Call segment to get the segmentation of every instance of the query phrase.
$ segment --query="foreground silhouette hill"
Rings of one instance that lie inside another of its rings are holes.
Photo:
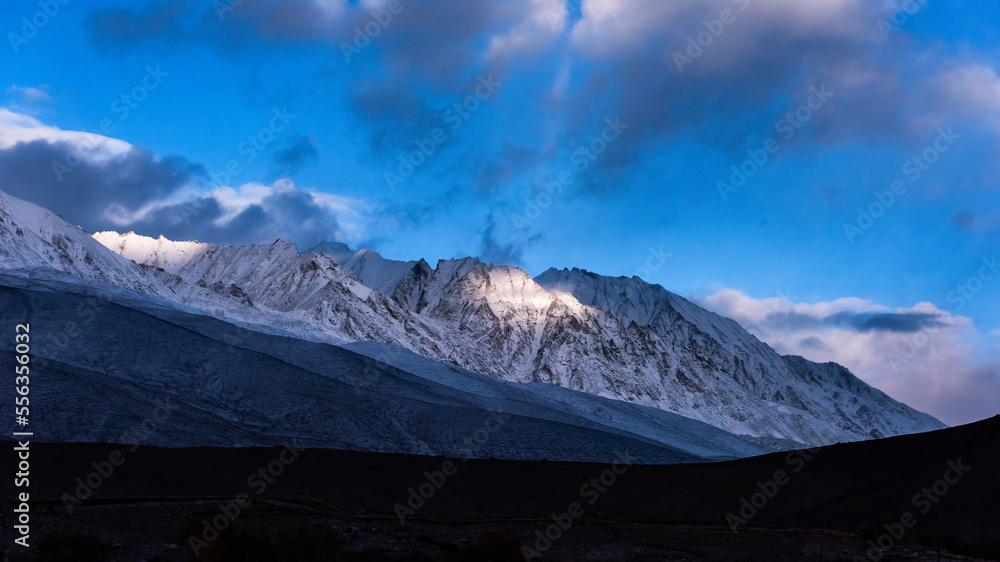
[[[996,503],[1000,495],[1000,420],[999,416],[976,423],[923,434],[826,447],[818,451],[779,453],[722,463],[652,466],[610,465],[540,461],[448,460],[440,457],[314,450],[298,451],[292,463],[280,449],[172,449],[91,444],[32,444],[32,534],[34,545],[57,558],[135,560],[184,560],[192,557],[190,536],[205,537],[206,521],[218,520],[221,505],[246,492],[253,499],[218,536],[199,549],[198,560],[520,560],[525,546],[541,560],[920,560],[955,559],[956,553],[983,559],[1000,559],[1000,519]],[[65,498],[116,450],[125,458],[82,504],[73,501],[69,515]],[[8,455],[3,476],[5,520],[12,510],[12,456]],[[282,473],[266,485],[247,478],[268,466]],[[10,547],[12,529],[5,523],[3,544],[13,561],[30,559]],[[742,500],[759,506],[752,515]],[[880,541],[887,549],[881,553],[871,545]],[[732,530],[741,514],[747,522]],[[426,500],[418,494],[433,489]]]

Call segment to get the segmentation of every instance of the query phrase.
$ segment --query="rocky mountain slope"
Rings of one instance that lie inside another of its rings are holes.
[[[924,431],[944,427],[941,423],[886,396],[836,364],[819,365],[798,357],[783,357],[734,322],[707,311],[674,294],[636,278],[609,278],[578,270],[548,271],[534,279],[518,268],[489,266],[474,258],[441,261],[433,268],[423,260],[407,262],[387,260],[370,250],[353,251],[341,244],[325,244],[302,254],[289,242],[231,247],[107,232],[90,236],[36,207],[5,196],[0,253],[5,269],[39,275],[46,267],[134,290],[261,331],[333,343],[372,341],[388,345],[378,348],[379,360],[390,362],[399,347],[431,359],[509,381],[548,384],[661,409],[707,423],[734,434],[815,445]]]

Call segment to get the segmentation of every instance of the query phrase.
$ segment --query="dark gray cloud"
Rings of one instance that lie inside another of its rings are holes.
[[[961,211],[952,217],[952,224],[956,227],[962,230],[979,233],[1000,230],[1000,215],[988,215],[967,209]]]
[[[0,151],[0,176],[3,180],[3,189],[16,197],[28,200],[59,214],[69,221],[83,226],[89,230],[108,228],[111,224],[104,214],[113,204],[127,211],[139,210],[147,201],[162,199],[169,196],[188,183],[205,176],[205,168],[179,157],[157,158],[147,151],[137,147],[101,163],[77,158],[71,145],[63,143],[51,143],[40,140],[16,145]]]
[[[768,329],[794,331],[815,330],[824,327],[830,327],[861,332],[884,331],[902,333],[913,333],[928,328],[945,326],[941,314],[908,312],[904,313],[863,312],[845,311],[823,317],[793,312],[769,312],[762,322]],[[816,345],[825,344],[821,341],[804,341],[800,345],[812,344]]]
[[[88,15],[88,26],[92,39],[103,51],[122,53],[139,44],[171,46],[193,43],[209,43],[232,55],[247,52],[254,53],[281,45],[304,44],[322,44],[331,46],[339,59],[348,62],[341,49],[342,42],[355,47],[360,53],[349,58],[362,60],[369,51],[379,54],[398,71],[405,71],[414,76],[422,75],[449,79],[473,63],[478,51],[474,45],[485,32],[508,27],[519,14],[509,7],[514,4],[529,4],[523,0],[503,5],[491,0],[433,0],[421,2],[402,1],[403,10],[379,25],[377,36],[368,43],[357,34],[356,27],[364,28],[375,18],[369,10],[354,2],[346,3],[340,13],[327,12],[319,3],[303,0],[244,0],[228,9],[218,10],[225,2],[206,3],[185,0],[157,2],[138,9],[129,8],[95,9]]]
[[[882,41],[874,31],[878,13],[861,3],[828,22],[803,24],[765,2],[752,2],[722,34],[679,72],[672,58],[675,52],[684,53],[688,39],[705,30],[703,22],[717,16],[720,8],[733,7],[727,2],[687,2],[688,8],[662,18],[662,33],[648,34],[629,48],[599,51],[589,56],[593,68],[584,67],[576,73],[582,86],[567,94],[564,101],[570,110],[565,126],[569,134],[581,137],[605,116],[618,115],[632,127],[594,166],[592,187],[605,190],[618,185],[614,173],[622,174],[675,138],[689,139],[729,153],[731,158],[745,158],[744,150],[758,147],[768,137],[782,138],[774,128],[780,118],[808,100],[811,86],[823,86],[835,93],[790,140],[801,149],[817,143],[874,138],[905,139],[911,131],[908,99],[913,97],[912,83],[903,77],[904,70],[888,61],[907,60],[907,56],[887,56],[903,48],[900,43]],[[644,2],[629,2],[635,7]]]
[[[934,49],[909,42],[903,29],[887,40],[878,32],[877,21],[893,14],[883,4],[859,1],[826,2],[810,7],[787,0],[752,0],[743,11],[734,0],[624,0],[610,27],[577,38],[576,32],[596,23],[582,20],[543,56],[504,55],[488,59],[483,56],[492,39],[530,21],[530,0],[453,0],[403,1],[403,6],[368,44],[355,45],[356,28],[370,23],[373,15],[358,2],[346,2],[341,13],[331,17],[318,3],[305,0],[243,0],[220,20],[212,4],[162,2],[149,7],[93,11],[89,29],[97,43],[110,52],[124,52],[139,44],[208,44],[235,58],[304,45],[330,54],[315,75],[347,89],[346,97],[376,158],[392,170],[398,155],[413,149],[412,143],[441,125],[441,108],[469,93],[470,78],[492,71],[498,79],[519,82],[488,103],[539,112],[537,135],[527,134],[528,140],[547,143],[527,149],[546,154],[542,162],[476,141],[461,145],[474,158],[515,158],[515,164],[490,166],[466,175],[482,194],[514,178],[516,164],[564,166],[559,159],[600,134],[604,119],[619,117],[631,127],[577,178],[575,190],[601,194],[630,185],[648,186],[646,163],[669,152],[672,143],[694,141],[735,160],[770,137],[779,137],[777,121],[810,99],[810,87],[825,87],[834,93],[789,142],[803,153],[841,143],[874,140],[914,144],[926,136],[928,124],[947,112],[949,95],[935,79],[953,59],[922,56],[918,49]],[[723,8],[736,10],[738,18],[679,72],[674,60]],[[359,48],[346,61],[341,44]]]
[[[801,340],[799,344],[801,348],[820,351],[830,351],[830,347],[820,338],[815,336],[810,336]]]
[[[506,183],[523,174],[529,174],[542,167],[552,154],[539,151],[532,148],[508,143],[501,150],[498,156],[488,156],[482,155],[469,159],[470,166],[469,171],[474,177],[474,184],[479,194],[483,196],[490,196],[500,191]],[[537,182],[539,178],[530,178]]]
[[[325,240],[339,240],[342,233],[338,220],[334,213],[316,202],[311,194],[302,190],[293,189],[277,191],[263,198],[259,203],[250,205],[234,217],[220,224],[225,212],[218,200],[209,195],[187,202],[164,207],[128,225],[128,229],[152,236],[163,235],[172,240],[196,240],[226,245],[270,243],[277,239],[293,241],[302,250]]]
[[[172,2],[163,2],[148,4],[134,11],[126,8],[115,8],[95,10],[88,15],[88,25],[93,42],[100,50],[117,54],[126,54],[136,43],[143,42],[156,43],[163,46],[180,44],[189,34],[183,26],[184,18],[195,4],[194,0],[181,0]]]
[[[276,149],[272,157],[272,177],[293,177],[307,165],[315,163],[319,160],[319,150],[311,136],[301,136],[293,139],[285,146]]]
[[[103,163],[74,158],[71,145],[39,140],[0,150],[0,176],[3,180],[3,190],[16,197],[35,203],[92,232],[103,230],[131,230],[155,237],[161,234],[172,239],[192,239],[223,244],[265,243],[280,238],[293,241],[301,246],[339,238],[341,231],[336,215],[307,192],[288,186],[277,188],[258,203],[247,207],[235,217],[219,225],[225,211],[217,200],[208,194],[184,203],[171,204],[140,216],[135,213],[147,205],[177,198],[182,189],[205,179],[205,168],[181,158],[156,158],[146,150],[136,147]],[[62,181],[53,169],[54,162],[60,169]],[[77,166],[65,166],[68,161]]]
[[[829,325],[841,327],[849,327],[859,332],[884,331],[903,333],[913,333],[928,328],[945,326],[941,314],[933,313],[871,313],[841,312],[824,318],[823,323]]]
[[[504,265],[521,266],[523,263],[522,257],[524,248],[515,242],[505,243],[498,240],[496,230],[496,222],[492,211],[487,218],[487,224],[482,234],[481,244],[479,256],[482,261],[488,264],[492,264],[497,266]]]
[[[952,219],[953,225],[963,230],[972,230],[976,223],[976,218],[974,213],[969,210],[963,210],[956,214]]]

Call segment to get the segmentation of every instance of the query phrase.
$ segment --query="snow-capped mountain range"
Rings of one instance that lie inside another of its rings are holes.
[[[611,278],[580,270],[549,270],[534,278],[516,267],[487,265],[474,258],[439,261],[434,268],[424,261],[388,261],[369,249],[353,251],[343,244],[325,243],[302,253],[290,242],[230,247],[111,232],[89,235],[46,211],[0,192],[0,269],[27,277],[54,270],[97,284],[105,284],[151,296],[255,330],[326,343],[379,342],[385,345],[359,350],[391,365],[400,347],[424,357],[515,383],[545,383],[672,412],[743,436],[816,445],[926,431],[945,427],[937,419],[909,408],[860,380],[840,365],[812,363],[800,357],[782,356],[733,321],[705,310],[659,286],[634,278]]]

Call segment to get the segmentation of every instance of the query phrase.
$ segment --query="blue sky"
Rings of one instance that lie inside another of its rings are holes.
[[[0,50],[0,105],[6,112],[0,135],[29,134],[23,144],[0,143],[1,189],[51,208],[91,231],[113,229],[223,243],[271,242],[275,237],[290,238],[304,249],[325,238],[371,247],[395,259],[436,259],[473,255],[540,273],[549,267],[578,267],[610,275],[638,275],[751,324],[779,350],[845,362],[867,380],[915,401],[919,377],[879,371],[899,340],[842,343],[865,351],[822,354],[799,344],[809,338],[907,337],[931,324],[885,334],[867,332],[802,334],[788,327],[764,304],[781,297],[822,315],[824,302],[903,315],[931,313],[951,329],[920,353],[944,347],[934,369],[953,368],[996,385],[1000,335],[1000,277],[975,281],[1000,242],[1000,78],[997,74],[1000,5],[968,1],[754,0],[435,0],[244,0],[240,2],[51,2],[11,6],[0,19],[7,40]],[[91,131],[129,143],[86,158],[59,181],[51,165],[82,141],[73,131]],[[734,166],[752,171],[738,190],[729,190]],[[419,162],[405,178],[400,158]],[[858,208],[879,213],[868,226]]]

